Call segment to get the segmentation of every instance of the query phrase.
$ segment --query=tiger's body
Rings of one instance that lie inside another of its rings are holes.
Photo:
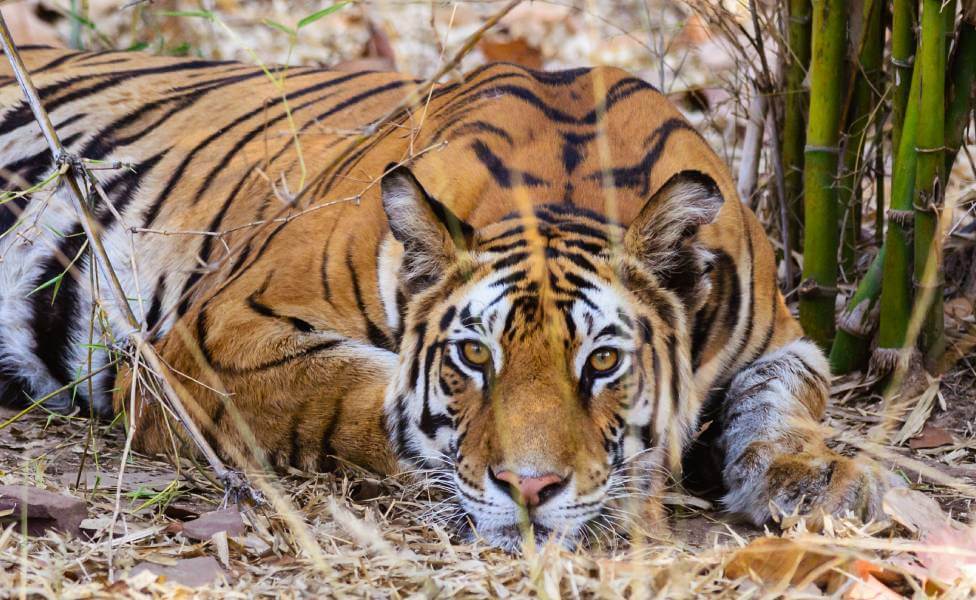
[[[281,91],[257,67],[121,53],[84,54],[30,47],[22,54],[60,137],[74,157],[130,164],[130,168],[93,170],[113,208],[96,199],[94,211],[108,252],[135,313],[174,372],[195,419],[218,452],[238,464],[257,461],[309,470],[326,469],[333,455],[384,474],[420,468],[440,472],[481,534],[497,545],[516,546],[526,518],[540,536],[553,531],[573,537],[623,495],[638,496],[653,509],[664,471],[686,450],[705,410],[713,422],[708,438],[720,457],[726,507],[760,524],[770,518],[770,504],[876,515],[890,477],[868,461],[843,458],[827,449],[816,429],[828,398],[828,371],[821,352],[805,339],[778,292],[773,252],[755,216],[738,201],[726,168],[660,93],[620,70],[601,68],[542,74],[509,65],[488,65],[434,91],[360,145],[355,136],[396,107],[419,84],[398,74],[290,68]],[[129,331],[103,276],[93,265],[64,188],[17,197],[0,207],[0,387],[8,400],[28,395],[59,411],[78,403],[102,414],[128,407],[140,449],[168,453],[182,437],[155,402],[131,383],[133,370],[104,369],[86,383],[54,393],[110,359],[100,345],[118,345]],[[0,70],[0,173],[3,189],[27,189],[53,172],[52,158],[8,69]],[[641,473],[637,493],[628,469]],[[43,286],[70,266],[57,285]]]

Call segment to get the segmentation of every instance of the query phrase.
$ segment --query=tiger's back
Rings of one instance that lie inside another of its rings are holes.
[[[268,72],[244,65],[113,53],[85,54],[30,47],[22,54],[68,153],[91,163],[103,193],[94,208],[109,255],[134,310],[182,385],[194,418],[224,456],[243,464],[251,458],[306,469],[324,468],[335,455],[381,472],[448,462],[466,510],[510,501],[493,496],[509,482],[540,502],[539,486],[581,499],[605,493],[626,461],[648,456],[659,464],[685,449],[708,398],[722,431],[729,508],[749,512],[758,523],[768,516],[768,480],[782,448],[832,457],[817,436],[779,423],[820,418],[826,402],[826,366],[820,351],[803,339],[778,290],[772,249],[754,215],[738,201],[726,168],[665,97],[642,81],[610,67],[545,73],[508,65],[488,65],[424,94],[418,82],[396,74],[293,68]],[[97,372],[92,392],[69,384],[106,362],[129,331],[89,256],[65,191],[32,190],[0,206],[0,378],[7,397],[26,393],[61,411],[78,402],[109,413],[111,395],[128,404],[131,370],[116,382],[113,368]],[[52,158],[7,70],[0,71],[0,168],[4,189],[28,189],[52,172]],[[576,354],[590,348],[601,318],[630,366],[611,384],[595,386]],[[480,379],[459,363],[457,335],[489,336],[492,326],[500,332],[481,348],[525,358]],[[163,410],[138,393],[132,417],[140,447],[156,453],[172,446]],[[860,488],[859,467],[822,489],[804,461],[776,477],[824,490]],[[762,417],[741,418],[735,407],[754,407]],[[512,537],[508,522],[497,524],[499,541]]]
[[[280,90],[260,68],[238,64],[156,57],[127,53],[77,54],[32,47],[22,54],[67,151],[80,158],[124,165],[94,171],[115,210],[99,205],[97,212],[113,262],[137,316],[162,337],[204,292],[200,281],[210,269],[234,261],[207,285],[252,271],[253,253],[284,252],[299,271],[294,279],[278,265],[246,278],[241,298],[262,287],[294,298],[299,318],[312,325],[324,317],[333,329],[395,351],[396,326],[382,305],[375,263],[385,224],[377,202],[359,202],[359,196],[376,196],[376,181],[388,164],[417,155],[418,168],[439,183],[434,195],[449,204],[472,197],[468,190],[487,188],[489,198],[478,206],[451,205],[455,212],[476,227],[533,202],[559,200],[608,214],[626,224],[660,184],[676,171],[693,167],[721,180],[726,194],[731,194],[723,166],[669,104],[646,84],[611,70],[545,75],[506,65],[484,68],[465,83],[439,89],[397,132],[384,134],[342,164],[332,165],[360,131],[416,91],[416,83],[396,74],[296,68],[274,74],[285,82]],[[66,203],[35,194],[11,200],[0,212],[4,232],[3,305],[8,308],[0,326],[0,349],[35,396],[47,394],[78,377],[88,365],[89,266],[79,222]],[[16,83],[8,79],[1,91],[4,189],[23,189],[44,179],[52,170],[50,154]],[[595,109],[575,112],[561,108],[576,102],[587,108],[600,86],[609,90],[610,111],[616,102],[636,104],[639,119],[609,121],[605,136],[615,142],[602,158]],[[269,249],[276,234],[254,233],[267,220],[296,213],[281,208],[306,183],[311,189],[307,216],[270,227],[301,240],[320,239],[320,244],[291,244]],[[57,277],[76,256],[74,275],[32,295],[32,290]],[[613,163],[614,191],[606,193],[600,163]],[[520,183],[533,192],[515,203],[505,192]],[[116,338],[125,334],[122,318],[107,302]],[[750,221],[734,213],[735,226],[749,232]],[[32,223],[32,210],[43,213],[44,227]],[[131,232],[136,258],[133,269],[129,241]],[[532,172],[511,167],[531,163]]]

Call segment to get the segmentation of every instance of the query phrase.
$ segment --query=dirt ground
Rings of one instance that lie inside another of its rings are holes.
[[[882,399],[872,377],[859,374],[836,379],[828,421],[838,448],[849,453],[865,450],[889,461],[919,495],[908,495],[888,507],[893,523],[861,525],[830,519],[814,534],[803,520],[787,519],[781,529],[762,531],[730,520],[709,503],[674,491],[668,497],[670,530],[633,545],[608,532],[595,531],[592,545],[572,552],[551,544],[516,557],[461,538],[432,487],[423,481],[381,480],[347,466],[326,474],[294,472],[256,479],[268,502],[259,508],[228,503],[208,472],[188,462],[175,466],[127,451],[123,427],[34,411],[23,415],[0,408],[0,486],[25,484],[82,500],[75,536],[53,530],[23,536],[29,518],[0,504],[0,597],[395,597],[761,597],[766,594],[802,597],[887,598],[914,596],[970,597],[976,577],[976,535],[969,527],[976,480],[976,342],[971,300],[961,293],[947,312],[947,331],[958,360],[941,381],[930,381],[916,371],[911,393]],[[268,22],[291,26],[328,4],[313,2],[230,0],[60,3],[34,0],[2,6],[18,41],[121,48],[267,62],[340,64],[345,68],[384,67],[428,77],[502,3],[382,1],[353,3],[304,27],[292,38]],[[465,69],[489,60],[508,60],[543,68],[611,63],[628,69],[666,91],[736,172],[749,116],[748,70],[720,29],[684,3],[655,0],[525,2],[461,62]],[[961,158],[949,190],[962,205],[976,195],[976,175]],[[972,253],[971,235],[961,225],[952,254],[964,274]],[[747,26],[747,2],[718,2],[739,25]],[[88,15],[72,17],[67,6],[88,5]],[[772,220],[761,197],[756,203],[761,219]],[[771,172],[763,158],[760,174]]]

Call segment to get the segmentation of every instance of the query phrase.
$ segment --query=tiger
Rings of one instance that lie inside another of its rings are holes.
[[[646,524],[662,519],[664,490],[713,469],[712,486],[723,510],[760,526],[783,514],[842,514],[877,520],[885,491],[901,482],[871,458],[845,456],[828,447],[821,423],[830,396],[830,371],[821,349],[804,335],[778,288],[774,251],[758,219],[739,199],[727,167],[663,93],[625,71],[606,66],[549,72],[491,63],[433,87],[399,73],[334,71],[316,66],[270,67],[124,52],[82,52],[22,46],[22,57],[66,153],[53,157],[8,66],[0,74],[0,175],[7,194],[0,212],[0,388],[7,403],[42,400],[47,411],[124,416],[136,449],[150,455],[192,452],[191,440],[160,401],[153,374],[118,358],[135,330],[113,298],[109,271],[94,258],[60,173],[65,163],[89,165],[88,201],[100,241],[142,331],[165,364],[193,422],[223,460],[281,470],[327,471],[342,461],[382,475],[431,477],[474,535],[500,548],[517,549],[528,539],[578,544],[596,522],[624,514]]]

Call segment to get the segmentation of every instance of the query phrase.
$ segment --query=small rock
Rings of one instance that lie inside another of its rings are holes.
[[[13,510],[7,519],[20,520],[26,507],[27,527],[29,535],[40,535],[48,529],[54,529],[77,536],[81,533],[80,525],[87,516],[87,507],[84,500],[72,496],[53,493],[42,489],[28,486],[0,486],[0,511]]]
[[[198,541],[208,541],[216,532],[225,532],[230,537],[244,536],[244,525],[239,510],[229,508],[203,514],[198,518],[183,524],[183,536]]]
[[[188,587],[200,587],[213,583],[221,578],[227,580],[227,574],[212,556],[204,556],[187,559],[179,559],[174,566],[166,566],[149,562],[141,562],[133,568],[129,577],[136,577],[147,571],[157,576],[164,577],[166,581],[172,581]]]

